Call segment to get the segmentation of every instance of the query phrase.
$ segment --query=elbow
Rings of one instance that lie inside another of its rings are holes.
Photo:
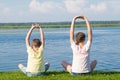
[[[27,36],[25,39],[25,42],[28,42],[29,40],[29,38]]]
[[[26,36],[25,41],[29,39],[27,38]]]
[[[73,31],[74,30],[70,29],[70,33],[73,33]]]
[[[89,39],[88,39],[92,44],[92,38],[91,38]]]
[[[27,42],[28,41],[26,37],[25,42]]]

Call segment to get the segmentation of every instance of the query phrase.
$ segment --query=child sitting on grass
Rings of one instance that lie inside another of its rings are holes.
[[[44,38],[44,33],[40,25],[38,24],[34,25],[32,25],[32,26],[27,34],[26,39],[26,45],[27,49],[28,57],[27,67],[26,68],[23,64],[19,64],[18,66],[21,71],[25,74],[30,77],[33,76],[39,76],[44,74],[49,68],[50,65],[47,61],[44,65],[44,56],[43,58],[44,48],[45,41]],[[39,29],[41,37],[41,42],[40,39],[33,39],[31,47],[30,44],[30,40],[29,42],[31,34],[34,28],[35,29],[36,28]]]
[[[94,69],[97,63],[97,61],[95,60],[91,62],[91,65],[90,62],[89,56],[90,54],[90,50],[92,42],[92,30],[89,23],[88,19],[84,16],[78,16],[74,17],[71,25],[70,34],[70,40],[71,46],[73,53],[73,58],[72,65],[65,61],[62,62],[62,66],[72,75],[87,74],[91,73]],[[85,34],[82,32],[78,32],[76,36],[76,44],[74,41],[74,28],[75,20],[78,18],[80,18],[86,21],[86,23],[88,31],[88,39],[86,44],[84,44],[85,42]]]

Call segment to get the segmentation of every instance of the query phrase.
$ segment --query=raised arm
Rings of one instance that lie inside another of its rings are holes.
[[[35,27],[33,24],[27,34],[25,41],[26,43],[26,47],[29,47],[30,45],[30,40],[29,42],[31,34],[33,30]]]
[[[74,17],[71,24],[70,33],[70,43],[72,44],[74,41],[74,30],[76,17]]]
[[[44,33],[40,25],[39,24],[39,28],[41,39],[42,44],[40,44],[44,47],[45,44]]]
[[[71,24],[70,33],[70,43],[72,44],[74,41],[74,33],[75,21],[77,18],[83,18],[83,16],[78,16],[74,17]]]
[[[87,18],[87,17],[84,16],[84,19],[86,22],[87,27],[88,31],[88,39],[91,43],[92,41],[92,30],[89,22]]]

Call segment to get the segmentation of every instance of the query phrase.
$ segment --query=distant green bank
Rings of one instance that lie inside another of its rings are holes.
[[[120,72],[114,71],[96,71],[89,75],[83,75],[73,76],[68,73],[64,71],[48,71],[46,74],[46,75],[35,77],[28,77],[21,72],[19,71],[15,71],[13,72],[0,72],[0,80],[120,80]]]
[[[0,23],[0,28],[3,29],[13,29],[26,28],[30,28],[33,23]],[[120,27],[120,21],[90,21],[91,26],[94,27]],[[44,23],[36,22],[34,23],[38,23],[44,28],[69,28],[71,24],[71,22],[52,22]],[[86,27],[86,26],[85,22],[76,22],[75,26],[78,27]]]

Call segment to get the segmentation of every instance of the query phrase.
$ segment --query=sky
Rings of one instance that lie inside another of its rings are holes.
[[[87,16],[87,18],[91,21],[113,21],[111,20],[117,21],[119,20],[120,22],[120,0],[0,0],[0,23],[20,22],[56,22],[71,21],[74,16],[81,15]]]

